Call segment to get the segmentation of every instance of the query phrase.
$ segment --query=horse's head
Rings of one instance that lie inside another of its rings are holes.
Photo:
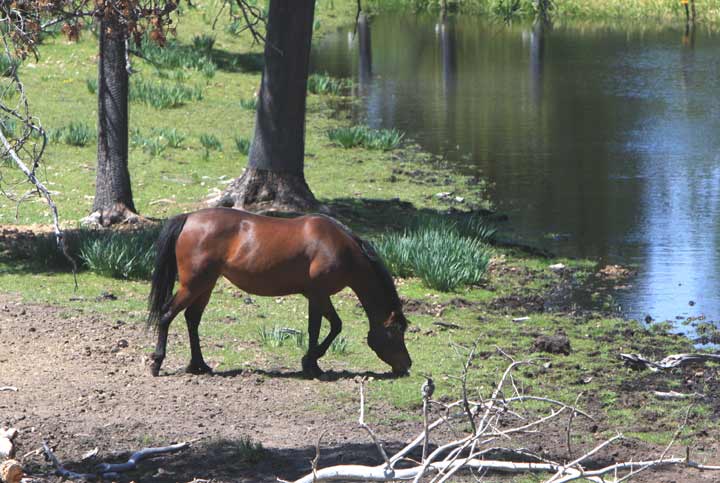
[[[412,363],[411,359],[404,342],[404,334],[407,327],[408,323],[401,310],[391,311],[390,317],[383,324],[379,324],[371,327],[367,337],[368,346],[377,354],[379,358],[392,367],[394,375],[407,375]]]

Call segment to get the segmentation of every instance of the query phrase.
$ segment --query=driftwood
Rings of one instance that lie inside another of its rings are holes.
[[[551,472],[552,476],[545,479],[545,483],[565,483],[582,480],[597,483],[618,483],[626,481],[651,468],[663,468],[671,466],[683,466],[706,471],[720,471],[720,466],[703,465],[690,459],[689,449],[683,457],[672,457],[667,454],[685,425],[689,414],[664,451],[656,458],[630,462],[615,462],[604,467],[589,470],[584,465],[602,450],[625,438],[620,434],[605,441],[571,461],[553,461],[521,448],[496,446],[500,440],[504,444],[525,433],[542,431],[544,426],[558,423],[561,415],[592,417],[575,406],[551,399],[523,394],[513,379],[512,372],[517,367],[531,362],[512,361],[487,399],[470,400],[464,383],[474,351],[471,350],[461,378],[463,385],[462,399],[449,404],[430,401],[444,410],[444,414],[432,422],[424,422],[419,434],[409,443],[395,454],[388,456],[378,438],[364,419],[366,394],[366,385],[360,384],[360,415],[359,426],[368,433],[384,462],[378,466],[340,465],[320,469],[314,464],[311,472],[293,483],[317,483],[327,481],[365,481],[386,482],[398,480],[408,480],[418,483],[422,480],[432,483],[446,483],[460,470],[475,472],[476,477],[489,470],[512,473],[532,473]],[[450,441],[435,441],[435,450],[429,451],[426,443],[432,431],[442,426],[448,427],[453,435]],[[545,403],[547,407],[546,415],[529,410],[522,414],[524,402]],[[468,421],[470,428],[464,433],[458,433],[459,427]]]
[[[144,448],[132,454],[126,463],[111,464],[105,463],[97,465],[97,473],[77,473],[66,469],[60,462],[46,442],[43,442],[43,450],[48,460],[52,463],[55,468],[56,474],[65,478],[73,480],[83,480],[92,481],[102,479],[116,479],[120,473],[134,470],[141,460],[161,455],[174,453],[185,449],[189,447],[191,443],[185,442],[163,447],[148,448]]]
[[[624,361],[625,364],[635,369],[648,369],[655,372],[688,366],[691,365],[703,364],[706,362],[720,362],[720,354],[705,354],[694,353],[690,354],[677,354],[668,356],[660,361],[652,361],[639,354],[620,354],[620,358]]]

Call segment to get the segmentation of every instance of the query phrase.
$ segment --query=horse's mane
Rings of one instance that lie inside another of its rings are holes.
[[[385,290],[390,294],[391,302],[391,309],[396,310],[401,310],[402,306],[394,281],[389,271],[385,265],[382,259],[370,242],[363,239],[356,235],[351,229],[341,222],[327,215],[319,214],[323,217],[331,221],[351,237],[356,243],[365,257],[370,263],[382,283]]]

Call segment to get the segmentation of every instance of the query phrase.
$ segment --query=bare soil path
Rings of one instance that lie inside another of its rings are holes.
[[[57,455],[69,468],[80,471],[92,471],[96,462],[124,461],[130,452],[144,447],[196,440],[189,451],[141,463],[140,469],[123,477],[124,481],[187,482],[199,478],[222,482],[270,482],[279,477],[291,479],[307,472],[318,435],[324,432],[321,466],[350,462],[380,464],[374,448],[357,428],[357,402],[340,402],[331,392],[339,387],[351,390],[358,385],[353,375],[342,375],[331,382],[301,380],[294,361],[272,371],[234,372],[205,376],[190,376],[181,371],[186,361],[180,351],[170,351],[165,367],[170,371],[155,379],[148,374],[146,348],[154,336],[136,325],[114,321],[105,316],[52,306],[24,304],[11,295],[0,294],[0,385],[17,386],[18,392],[0,392],[0,425],[19,428],[19,456],[39,448],[44,440],[53,446]],[[636,481],[700,483],[716,481],[717,475],[681,470],[648,475]],[[379,435],[392,446],[398,446],[417,432],[416,422],[390,423],[376,425]],[[608,458],[641,457],[659,449],[631,443],[603,456]],[[259,463],[246,460],[241,441],[249,437],[266,448]],[[33,473],[52,473],[40,455],[23,460]],[[529,447],[562,446],[562,434],[542,436]],[[81,456],[96,447],[100,451],[95,462],[80,462]],[[372,400],[373,411],[394,412],[381,402]]]

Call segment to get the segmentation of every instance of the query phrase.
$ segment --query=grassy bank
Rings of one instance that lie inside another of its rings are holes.
[[[314,193],[342,220],[364,237],[396,244],[398,270],[405,270],[397,282],[411,326],[406,338],[414,363],[412,376],[397,380],[378,379],[372,382],[373,396],[394,409],[393,418],[416,419],[422,375],[431,373],[437,382],[436,399],[446,399],[458,395],[458,379],[467,351],[476,341],[478,357],[467,384],[473,392],[486,392],[508,360],[497,348],[517,359],[536,358],[536,363],[520,372],[517,381],[526,390],[572,403],[581,392],[580,404],[598,416],[598,429],[590,438],[602,439],[619,429],[654,443],[666,442],[681,419],[686,402],[653,399],[650,389],[705,392],[710,383],[701,375],[637,373],[625,368],[617,358],[620,352],[641,352],[653,357],[691,349],[688,340],[620,319],[607,312],[584,312],[572,305],[571,288],[584,285],[596,270],[594,262],[537,258],[515,249],[495,247],[487,258],[487,273],[470,273],[458,285],[430,288],[421,277],[428,263],[402,254],[409,221],[423,217],[444,218],[450,208],[488,207],[482,181],[466,178],[444,168],[439,161],[404,139],[398,149],[392,141],[375,150],[371,144],[332,141],[328,134],[347,125],[338,105],[347,101],[320,87],[308,99],[306,174]],[[247,161],[247,140],[252,138],[254,95],[259,84],[259,47],[221,23],[205,60],[197,64],[159,68],[138,59],[134,65],[143,84],[131,106],[132,145],[130,163],[136,206],[144,216],[161,218],[200,207],[239,174]],[[59,132],[47,152],[45,174],[66,225],[72,226],[91,211],[96,151],[92,137],[96,106],[92,83],[95,73],[96,39],[87,31],[79,43],[70,43],[60,36],[46,39],[39,62],[21,67],[37,115],[52,132]],[[217,285],[200,329],[208,361],[218,370],[247,370],[270,375],[297,371],[306,339],[307,303],[301,296],[266,298],[244,294],[224,280]],[[24,301],[62,306],[69,321],[99,312],[108,321],[134,323],[142,331],[146,317],[147,273],[127,276],[128,280],[109,277],[117,269],[82,271],[77,291],[67,267],[48,265],[46,256],[27,256],[26,248],[38,239],[7,230],[0,255],[1,290],[15,294]],[[382,373],[387,369],[366,346],[367,321],[354,296],[347,290],[335,296],[335,305],[345,324],[342,340],[320,363],[337,374]],[[212,4],[200,3],[197,9],[187,11],[178,28],[180,50],[194,44],[193,38],[209,32],[214,10]],[[354,20],[353,2],[318,1],[317,33]],[[698,402],[682,442],[702,427],[708,440],[718,435],[712,400]],[[535,338],[560,332],[567,334],[572,348],[567,355],[535,352]],[[20,205],[18,221],[23,226],[48,222],[46,207],[37,199]],[[308,411],[328,412],[333,401],[355,399],[356,393],[326,383],[327,402],[308,401]],[[173,324],[170,352],[188,354],[184,325],[180,319]],[[14,220],[14,204],[0,197],[0,224]],[[428,235],[418,246],[444,250],[446,241]],[[461,250],[477,248],[460,237],[455,241]],[[151,101],[160,96],[153,88],[167,93],[167,102]],[[147,351],[152,350],[153,336],[147,333]],[[560,270],[549,268],[560,261],[567,268]],[[452,190],[454,196],[436,196]]]
[[[685,11],[679,0],[555,0],[552,4],[551,16],[557,21],[564,22],[580,20],[605,21],[611,20],[676,23],[685,21]],[[449,9],[471,14],[478,14],[504,20],[532,17],[536,12],[536,0],[447,0]],[[388,10],[438,11],[442,2],[438,0],[368,0],[369,6],[376,12]],[[720,0],[696,0],[696,22],[716,25],[720,24]]]

